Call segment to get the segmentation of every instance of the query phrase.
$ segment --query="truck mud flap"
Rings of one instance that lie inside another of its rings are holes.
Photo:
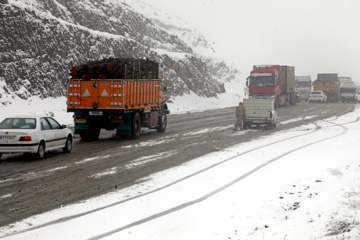
[[[85,123],[75,123],[75,127],[74,134],[80,134],[80,132],[84,130],[88,130],[88,125]]]
[[[129,130],[116,130],[116,135],[119,137],[130,137],[131,135],[131,131]]]

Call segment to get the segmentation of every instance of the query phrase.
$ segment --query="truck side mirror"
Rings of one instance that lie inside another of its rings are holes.
[[[166,81],[163,85],[163,89],[161,90],[166,91],[167,85]]]
[[[246,80],[246,86],[249,86],[249,76]]]

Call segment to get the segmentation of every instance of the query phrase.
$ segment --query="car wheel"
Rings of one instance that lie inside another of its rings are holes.
[[[39,147],[38,145],[38,150],[36,154],[36,158],[39,159],[43,159],[45,154],[45,146],[44,142],[40,142]]]
[[[72,140],[71,136],[68,136],[66,142],[64,149],[63,147],[63,152],[66,153],[70,153],[72,149]]]

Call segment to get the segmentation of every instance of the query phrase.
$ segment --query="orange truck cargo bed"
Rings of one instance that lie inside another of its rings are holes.
[[[160,97],[160,80],[158,79],[131,80],[117,79],[102,79],[90,80],[74,79],[69,81],[68,82],[68,111],[75,111],[81,109],[105,109],[116,110],[148,109],[155,107],[159,107]]]

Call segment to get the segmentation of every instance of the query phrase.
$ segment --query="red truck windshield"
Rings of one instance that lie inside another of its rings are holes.
[[[275,86],[275,80],[274,76],[251,76],[250,78],[249,87],[270,87]]]

